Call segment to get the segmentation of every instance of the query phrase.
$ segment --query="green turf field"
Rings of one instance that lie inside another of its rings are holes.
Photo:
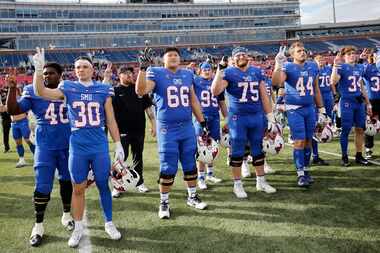
[[[302,252],[355,252],[360,253],[380,251],[380,166],[340,168],[339,164],[340,158],[325,154],[321,155],[333,165],[328,167],[313,167],[313,175],[316,182],[309,190],[304,190],[295,186],[296,177],[292,162],[291,150],[288,146],[281,155],[269,157],[268,161],[277,172],[267,177],[268,181],[279,191],[273,195],[255,192],[255,178],[244,179],[246,192],[250,195],[247,200],[238,200],[233,196],[229,170],[225,163],[227,157],[223,149],[217,161],[216,175],[224,179],[221,184],[209,186],[208,190],[201,193],[201,197],[210,204],[208,210],[200,211],[188,208],[185,201],[186,191],[182,179],[182,173],[178,174],[173,191],[170,196],[172,213],[171,220],[159,220],[157,214],[159,199],[156,183],[159,165],[155,142],[148,136],[145,147],[145,183],[152,191],[146,194],[133,192],[127,193],[113,202],[114,221],[123,234],[122,241],[110,241],[103,229],[103,220],[98,201],[98,194],[95,187],[90,188],[87,195],[87,212],[89,229],[90,251],[80,252],[208,252],[287,252],[291,253]],[[0,155],[0,252],[44,252],[55,253],[80,251],[71,249],[66,245],[70,234],[60,225],[61,205],[56,182],[46,214],[44,243],[38,248],[29,247],[28,239],[34,222],[34,213],[32,201],[34,182],[32,166],[16,169],[17,154],[13,145],[11,153]],[[319,149],[339,154],[338,142],[321,145]],[[376,155],[380,156],[380,141],[378,137],[375,150]],[[32,163],[30,153],[26,152],[27,162]],[[354,150],[351,143],[350,150]]]

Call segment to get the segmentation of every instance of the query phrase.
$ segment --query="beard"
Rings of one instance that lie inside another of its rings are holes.
[[[240,68],[243,68],[247,66],[248,65],[248,61],[247,60],[243,61],[241,60],[239,60],[236,62],[236,66]]]

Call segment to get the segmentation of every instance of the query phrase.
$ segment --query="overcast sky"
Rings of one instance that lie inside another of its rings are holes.
[[[336,14],[337,22],[367,20],[376,19],[380,19],[380,0],[335,0],[336,4]],[[300,0],[301,4],[301,20],[302,24],[308,24],[326,22],[333,22],[333,8],[332,6],[333,0]],[[199,3],[210,2],[217,3],[228,2],[228,0],[193,0]],[[110,2],[118,2],[121,0],[80,0],[83,2],[103,2],[101,3]],[[232,0],[232,2],[252,2],[267,1],[269,0]],[[46,2],[53,0],[18,0],[21,1]],[[65,0],[68,2],[73,2],[76,0]]]

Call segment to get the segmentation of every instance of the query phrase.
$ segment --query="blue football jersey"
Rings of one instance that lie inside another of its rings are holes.
[[[207,116],[208,115],[218,115],[219,113],[219,101],[224,100],[224,92],[222,93],[217,97],[213,96],[211,93],[211,85],[213,80],[211,79],[206,79],[200,76],[195,76],[194,79],[194,90],[196,94],[202,108],[203,113]]]
[[[268,96],[271,97],[272,95],[273,90],[272,85],[272,80],[269,78],[265,77],[265,81],[266,89]]]
[[[190,121],[192,120],[192,111],[190,101],[190,91],[193,86],[193,73],[186,69],[178,69],[176,73],[174,73],[163,67],[150,67],[147,71],[147,79],[155,82],[155,87],[153,91],[156,110],[157,120],[164,123],[174,123]]]
[[[327,65],[319,69],[319,82],[318,82],[321,93],[332,93],[331,86],[330,78],[332,71],[332,67]]]
[[[338,90],[342,98],[353,98],[361,96],[361,91],[360,80],[362,80],[364,72],[364,66],[360,64],[356,64],[352,65],[348,64],[342,64],[341,68],[337,70],[339,75],[340,75],[340,79],[337,85],[338,85]]]
[[[306,61],[303,66],[294,63],[288,62],[284,64],[283,70],[286,74],[285,87],[285,103],[289,105],[310,105],[314,104],[314,93],[315,95],[314,86],[314,82],[317,77],[319,72],[318,67],[316,63],[311,61]]]
[[[365,80],[366,88],[368,95],[369,99],[373,100],[374,99],[380,99],[380,72],[377,68],[375,64],[368,64],[365,68],[364,76]]]
[[[93,85],[85,86],[78,82],[69,81],[65,80],[59,84],[58,88],[63,92],[68,109],[68,113],[72,134],[70,140],[70,152],[83,155],[105,152],[108,152],[108,141],[104,130],[105,122],[105,110],[104,106],[107,98],[114,95],[114,91],[112,86],[94,81]]]
[[[18,103],[22,111],[25,112],[32,110],[36,118],[37,124],[35,132],[36,136],[36,145],[37,147],[49,150],[54,150],[67,149],[69,146],[69,139],[71,131],[67,114],[67,108],[62,100],[47,100],[35,95],[32,84],[27,86],[25,86],[21,97],[18,101]]]
[[[259,86],[262,81],[265,81],[261,70],[256,67],[250,66],[245,72],[236,67],[229,67],[225,69],[224,74],[224,79],[229,83],[226,89],[229,100],[229,112],[239,114],[246,114],[258,112],[263,110],[262,103],[259,90]]]

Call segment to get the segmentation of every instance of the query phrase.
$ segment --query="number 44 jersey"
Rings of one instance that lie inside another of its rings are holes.
[[[24,88],[23,93],[18,103],[22,111],[25,112],[32,110],[37,120],[37,126],[35,131],[36,137],[36,146],[48,150],[58,150],[67,149],[69,146],[70,128],[69,121],[67,117],[67,109],[62,100],[47,100],[35,95],[32,85],[29,85]]]
[[[114,95],[113,87],[109,85],[97,82],[93,82],[93,84],[89,86],[85,86],[78,82],[69,81],[65,80],[59,84],[58,88],[63,92],[68,109],[68,114],[72,132],[70,140],[70,152],[80,155],[87,155],[108,152],[108,141],[104,130],[105,122],[105,110],[104,106],[107,98]]]

